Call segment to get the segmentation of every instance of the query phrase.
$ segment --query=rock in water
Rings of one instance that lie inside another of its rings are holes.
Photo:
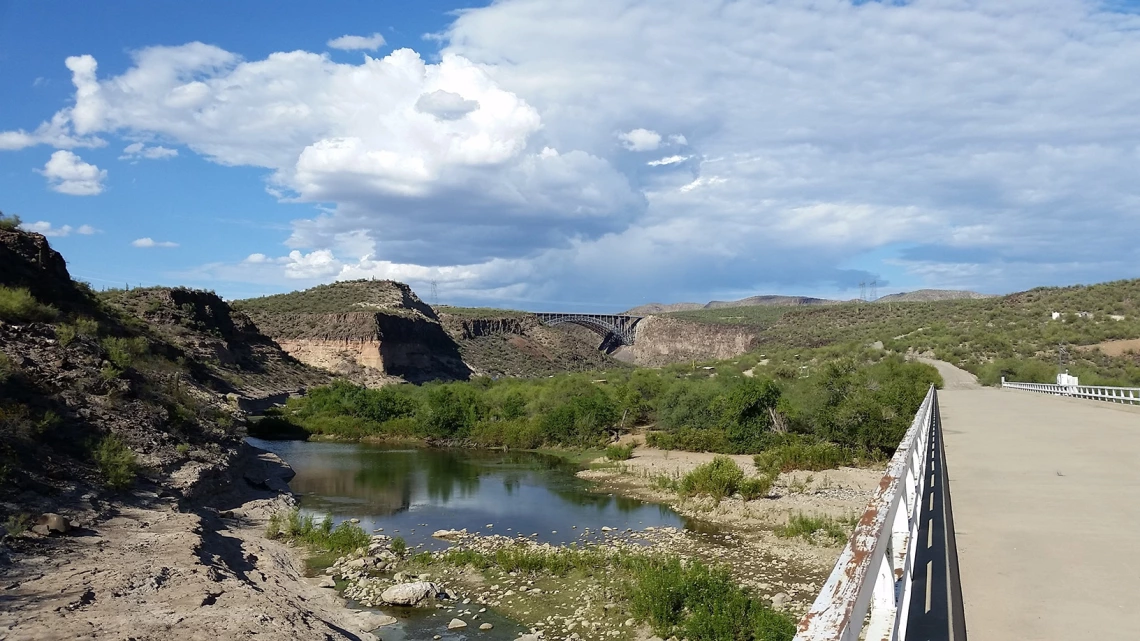
[[[364,611],[356,612],[356,619],[361,628],[365,630],[373,630],[377,628],[397,623],[399,621],[394,617],[374,612]]]
[[[424,581],[418,581],[389,587],[379,596],[383,602],[392,605],[414,606],[442,594],[442,589],[437,584]]]
[[[467,627],[467,623],[462,620],[455,618],[448,624],[447,628],[450,630],[463,628]]]
[[[435,538],[445,539],[451,539],[458,538],[467,533],[465,530],[452,530],[442,529],[436,531],[431,535]]]
[[[489,630],[493,629],[493,625],[490,623],[484,623],[479,626],[480,631],[481,630]]]

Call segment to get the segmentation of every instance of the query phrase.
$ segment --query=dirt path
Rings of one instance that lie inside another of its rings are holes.
[[[934,366],[938,370],[944,381],[944,390],[962,390],[979,389],[982,387],[975,376],[969,372],[944,361],[924,357],[920,357],[915,360]]]
[[[43,537],[26,534],[16,544],[8,563],[0,566],[0,637],[3,641],[73,639],[197,640],[210,641],[240,638],[279,640],[370,640],[376,637],[361,630],[367,626],[330,590],[323,590],[302,575],[303,564],[296,550],[264,538],[264,524],[271,512],[289,507],[292,498],[263,492],[222,515],[208,508],[180,508],[174,499],[137,491],[127,504],[107,510],[84,526],[63,536]]]

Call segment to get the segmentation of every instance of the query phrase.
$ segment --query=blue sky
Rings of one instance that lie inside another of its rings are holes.
[[[179,284],[208,288],[232,298],[287,291],[344,278],[375,277],[407,281],[426,298],[435,282],[440,302],[539,309],[618,310],[644,302],[702,301],[774,293],[854,298],[862,281],[879,280],[879,294],[925,286],[993,292],[1140,276],[1140,85],[1140,23],[1133,3],[930,0],[899,4],[794,1],[746,2],[504,0],[496,3],[0,2],[0,208],[50,236],[76,276],[99,286]]]

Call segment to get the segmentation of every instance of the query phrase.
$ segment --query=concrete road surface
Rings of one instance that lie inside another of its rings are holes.
[[[1140,640],[1140,408],[1019,391],[977,388],[959,374],[949,371],[955,381],[940,397],[969,641],[1056,640]]]

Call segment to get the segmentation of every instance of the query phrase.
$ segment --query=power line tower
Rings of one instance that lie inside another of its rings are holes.
[[[860,294],[859,299],[866,302],[867,285],[866,281],[861,281],[859,284],[860,290]]]
[[[430,285],[431,305],[434,307],[438,306],[438,298],[437,281],[434,279],[430,281]]]
[[[878,284],[877,279],[871,280],[870,286],[871,290],[870,301],[874,301],[878,298],[877,294],[877,290]]]

